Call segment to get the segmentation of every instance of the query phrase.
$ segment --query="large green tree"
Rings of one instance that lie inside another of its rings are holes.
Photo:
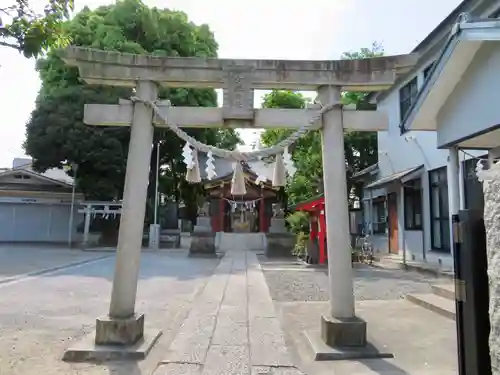
[[[37,66],[42,82],[36,106],[27,125],[25,148],[27,153],[33,157],[35,170],[43,170],[53,167],[60,167],[68,161],[78,163],[77,183],[88,199],[108,200],[121,197],[130,133],[130,128],[98,127],[87,126],[83,122],[83,110],[86,103],[117,103],[119,98],[129,98],[132,94],[131,89],[85,85],[80,79],[76,68],[66,66],[55,51],[50,51],[45,58],[38,60]],[[71,20],[62,25],[63,30],[71,39],[73,45],[123,52],[169,56],[190,56],[211,57],[217,55],[217,44],[212,33],[207,25],[196,25],[189,21],[185,13],[165,9],[149,8],[138,0],[122,0],[112,5],[100,7],[94,10],[85,8]],[[160,159],[162,167],[161,185],[163,193],[193,206],[199,190],[196,186],[184,184],[185,167],[180,156],[183,143],[170,131],[155,129],[155,143],[161,140]],[[162,89],[159,94],[161,99],[170,99],[174,106],[215,106],[217,102],[216,92],[211,89]],[[233,131],[216,129],[191,129],[190,134],[207,143],[232,147],[240,140]],[[156,159],[156,147],[152,154],[153,167]],[[154,191],[154,184],[150,183],[150,196]],[[154,168],[151,168],[151,178],[154,182]]]
[[[35,57],[52,47],[62,46],[68,43],[69,39],[61,27],[61,22],[69,17],[70,10],[73,10],[73,0],[45,0],[46,5],[42,8],[42,12],[37,11],[34,6],[44,2],[39,0],[3,0],[0,9],[0,46],[15,49],[21,52],[28,58]]]
[[[294,145],[293,156],[298,171],[288,185],[288,195],[291,203],[296,203],[314,197],[322,191],[322,172],[321,139],[318,131],[311,131]],[[377,137],[375,132],[365,132],[345,131],[344,136],[348,197],[350,204],[360,199],[361,191],[361,186],[352,179],[352,174],[377,162]],[[298,109],[306,107],[307,99],[301,93],[289,91],[275,90],[264,96],[262,107],[267,108],[293,108]],[[356,52],[347,52],[342,55],[341,59],[359,59],[380,56],[384,53],[382,47],[376,43],[370,48],[364,48]],[[293,131],[288,129],[268,129],[261,134],[261,142],[267,146],[273,145],[288,136]],[[343,104],[355,104],[362,107],[367,104],[367,93],[347,92],[341,94]]]

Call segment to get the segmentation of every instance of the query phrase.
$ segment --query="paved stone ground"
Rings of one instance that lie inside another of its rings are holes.
[[[313,301],[305,302],[285,302],[276,304],[291,350],[301,369],[309,375],[454,375],[458,374],[455,322],[404,300],[366,300],[356,302],[356,314],[368,322],[368,341],[380,350],[394,354],[393,359],[375,359],[352,361],[332,361],[326,362],[314,361],[306,332],[310,335],[319,335],[320,315],[328,312],[329,303]]]
[[[263,374],[286,375],[298,375],[303,374],[294,365],[285,342],[285,337],[278,319],[260,266],[256,256],[252,251],[244,251],[244,244],[235,242],[232,250],[228,251],[184,322],[163,361],[154,374],[158,375],[175,374],[198,375],[258,375]]]
[[[260,260],[273,300],[279,302],[306,301],[328,301],[328,281],[327,270],[323,268],[306,268],[302,264],[290,259],[269,260],[260,256]],[[426,275],[413,271],[406,271],[398,269],[387,269],[372,267],[362,264],[356,264],[354,268],[354,285],[356,300],[391,300],[404,298],[407,293],[431,293],[431,284],[446,282],[431,275]]]
[[[137,301],[137,311],[145,313],[147,326],[162,329],[163,335],[146,360],[141,362],[95,364],[69,364],[61,361],[65,348],[69,347],[95,328],[95,318],[106,314],[109,306],[114,260],[113,256],[98,261],[8,283],[0,284],[0,369],[0,375],[37,375],[41,374],[66,375],[107,375],[114,374],[127,375],[152,374],[165,353],[187,315],[197,294],[202,290],[219,262],[214,260],[188,258],[185,251],[171,251],[167,253],[143,253]],[[43,251],[44,258],[49,255]]]
[[[10,279],[17,276],[52,268],[76,262],[82,262],[99,258],[105,254],[84,252],[77,249],[69,249],[64,247],[42,246],[19,244],[0,244],[0,281]]]
[[[114,256],[108,253],[104,259],[98,259],[104,254],[75,252],[68,256],[60,249],[27,250],[11,256],[7,250],[0,252],[0,273],[4,267],[11,276],[59,266],[77,261],[90,262],[0,284],[0,375],[37,375],[48,371],[55,375],[152,375],[220,375],[296,375],[303,374],[296,365],[309,375],[398,374],[452,375],[455,368],[448,363],[456,351],[450,338],[454,323],[403,301],[394,301],[406,293],[427,291],[430,283],[436,281],[428,276],[396,270],[383,270],[363,267],[356,270],[356,291],[358,299],[376,299],[380,301],[361,301],[356,310],[369,321],[369,331],[384,337],[392,335],[397,339],[381,342],[396,350],[403,361],[387,361],[358,365],[345,361],[343,365],[319,364],[303,358],[306,352],[304,330],[316,329],[320,313],[328,306],[323,302],[289,302],[327,300],[327,276],[323,270],[308,269],[289,261],[262,261],[262,267],[253,251],[248,251],[240,237],[234,235],[223,260],[188,258],[186,251],[177,250],[161,253],[143,253],[136,311],[146,313],[146,325],[163,330],[163,335],[145,361],[137,362],[111,362],[104,364],[69,364],[61,361],[64,350],[94,329],[96,317],[106,314],[109,303]],[[435,362],[444,358],[446,365],[437,368]],[[3,257],[11,263],[2,264]]]
[[[307,335],[319,335],[320,314],[328,312],[328,278],[326,269],[310,268],[290,259],[269,260],[260,256],[260,262],[283,327],[289,349],[301,370],[311,375],[457,375],[456,356],[456,337],[454,321],[442,317],[402,299],[406,293],[429,293],[431,284],[450,281],[411,271],[370,267],[366,265],[355,265],[354,274],[355,278],[356,314],[368,322],[368,340],[383,351],[394,353],[395,359],[383,359],[351,361],[317,362],[313,360],[313,355]]]

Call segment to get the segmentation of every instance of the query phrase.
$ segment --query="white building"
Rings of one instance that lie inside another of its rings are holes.
[[[372,241],[377,251],[402,255],[405,259],[426,262],[452,269],[451,245],[452,241],[451,216],[461,208],[483,208],[482,191],[474,172],[478,160],[473,157],[487,157],[487,149],[500,145],[500,131],[496,131],[500,123],[500,105],[494,103],[497,97],[496,91],[500,85],[500,42],[483,42],[481,31],[467,34],[470,39],[475,37],[476,42],[465,43],[465,31],[457,33],[456,23],[464,12],[475,18],[497,18],[500,13],[500,0],[465,0],[412,51],[419,56],[418,63],[408,74],[402,77],[388,90],[374,95],[379,110],[386,112],[390,118],[388,131],[378,133],[379,161],[377,165],[357,174],[358,178],[364,182],[364,209],[366,226],[372,234]],[[471,118],[471,113],[480,114],[479,118]],[[491,131],[487,137],[480,137],[487,130]],[[468,106],[473,106],[475,111],[467,111]]]

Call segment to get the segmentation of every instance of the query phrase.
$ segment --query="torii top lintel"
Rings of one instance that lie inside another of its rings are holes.
[[[162,57],[147,55],[139,55],[91,49],[79,47],[68,47],[60,52],[62,59],[70,65],[78,67],[82,79],[91,84],[133,87],[138,80],[151,80],[167,87],[196,87],[227,88],[236,81],[250,89],[271,89],[314,90],[323,85],[335,85],[347,91],[378,91],[386,89],[393,84],[397,76],[405,73],[415,65],[418,56],[412,55],[402,55],[353,60],[308,61],[294,60],[256,60],[185,57]]]

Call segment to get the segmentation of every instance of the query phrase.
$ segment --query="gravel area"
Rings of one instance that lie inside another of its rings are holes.
[[[286,260],[269,261],[261,256],[260,261],[273,300],[280,302],[307,301],[328,301],[328,278],[326,269],[308,268],[294,261]],[[356,264],[354,270],[355,276],[354,285],[356,300],[392,300],[404,298],[407,293],[431,293],[431,285],[441,281],[432,276],[424,275],[417,272],[394,269],[384,269]]]

